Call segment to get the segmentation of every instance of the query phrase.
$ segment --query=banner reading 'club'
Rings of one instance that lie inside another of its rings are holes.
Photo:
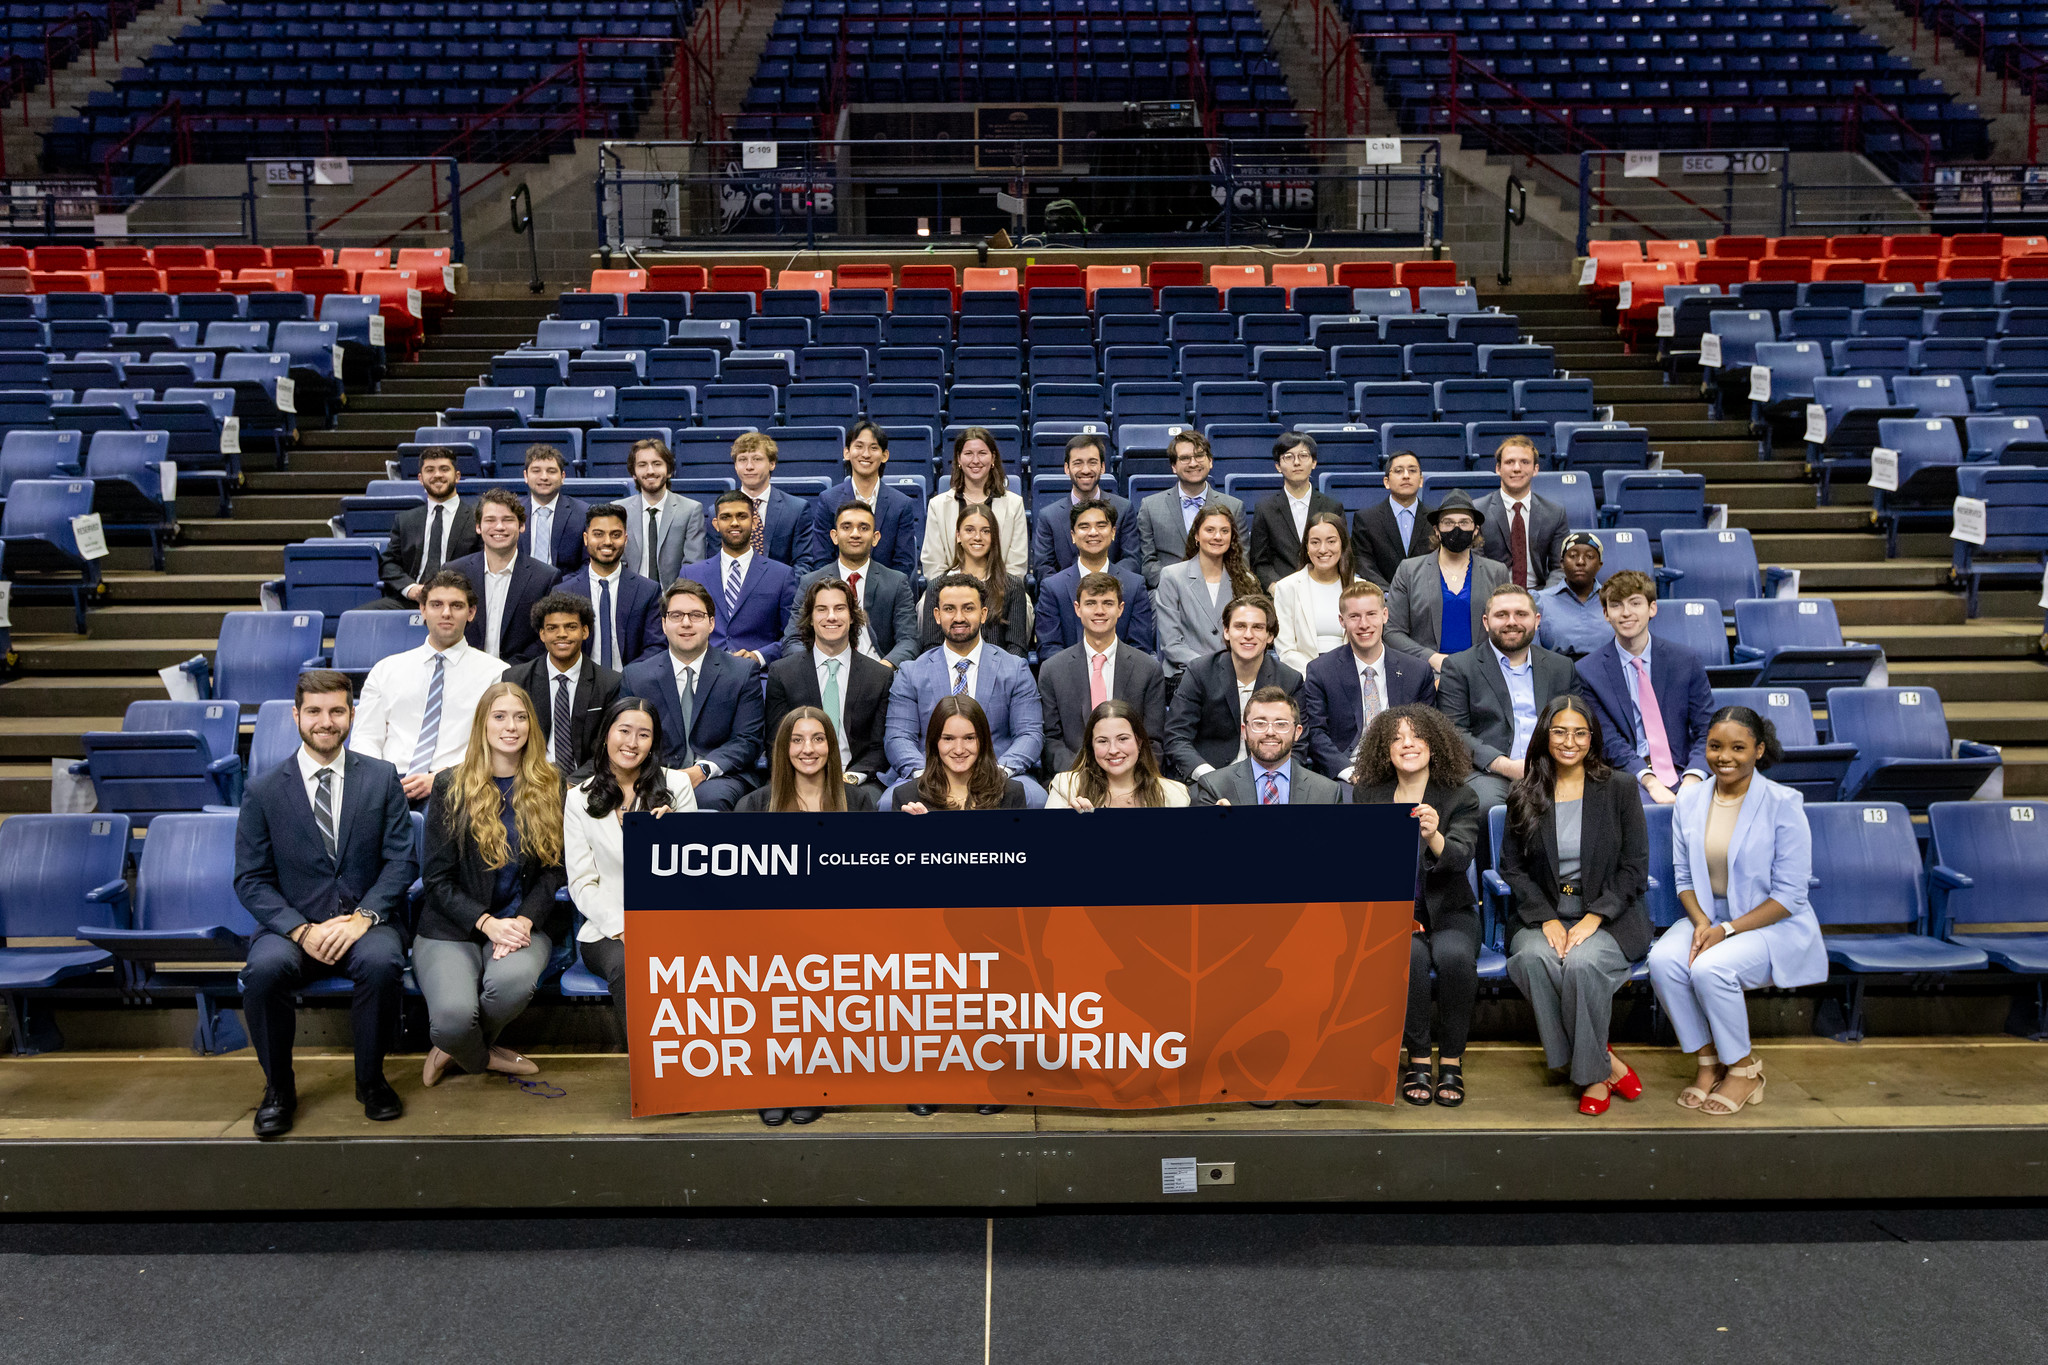
[[[1392,1101],[1405,993],[1418,843],[1405,806],[1338,806],[858,817],[785,815],[629,816],[625,822],[627,984],[632,1100],[635,1115],[774,1107],[913,1103],[1137,1109],[1284,1098]]]

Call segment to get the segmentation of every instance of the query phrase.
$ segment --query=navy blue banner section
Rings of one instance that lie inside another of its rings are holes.
[[[1418,841],[1409,806],[1340,806],[1167,810],[985,812],[861,818],[788,814],[628,815],[623,828],[627,910],[881,908],[1350,902],[1408,902],[1414,895]]]

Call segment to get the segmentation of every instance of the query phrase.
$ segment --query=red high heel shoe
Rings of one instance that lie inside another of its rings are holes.
[[[1634,1101],[1640,1098],[1644,1088],[1641,1079],[1628,1064],[1624,1063],[1625,1074],[1622,1078],[1609,1082],[1611,1092],[1628,1101]],[[1614,1056],[1609,1048],[1609,1056]]]

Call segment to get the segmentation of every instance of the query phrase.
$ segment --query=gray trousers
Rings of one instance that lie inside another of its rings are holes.
[[[489,946],[420,937],[415,940],[413,954],[414,974],[429,1011],[431,1041],[466,1071],[477,1075],[487,1071],[489,1051],[505,1028],[530,1003],[537,981],[552,956],[552,944],[546,934],[535,930],[527,946],[503,958],[493,958]]]
[[[1540,929],[1525,926],[1514,933],[1506,971],[1531,1004],[1549,1068],[1568,1069],[1571,1082],[1582,1087],[1606,1080],[1612,1072],[1607,1051],[1614,993],[1630,978],[1631,964],[1604,927],[1561,960]]]

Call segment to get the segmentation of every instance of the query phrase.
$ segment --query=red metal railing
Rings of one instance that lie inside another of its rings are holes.
[[[2028,104],[2027,161],[2038,161],[2041,124],[2040,84],[2048,69],[2048,52],[2014,39],[2003,39],[1995,48],[1989,43],[1986,17],[1951,0],[1912,0],[1912,49],[1917,55],[1923,25],[1932,39],[1932,59],[1939,62],[1944,33],[1967,50],[1973,38],[1977,65],[1976,94],[1981,98],[1984,72],[1987,64],[2002,77],[2000,114],[2008,112],[2012,84],[2023,81]],[[1906,10],[1905,0],[1893,0],[1898,9]]]

